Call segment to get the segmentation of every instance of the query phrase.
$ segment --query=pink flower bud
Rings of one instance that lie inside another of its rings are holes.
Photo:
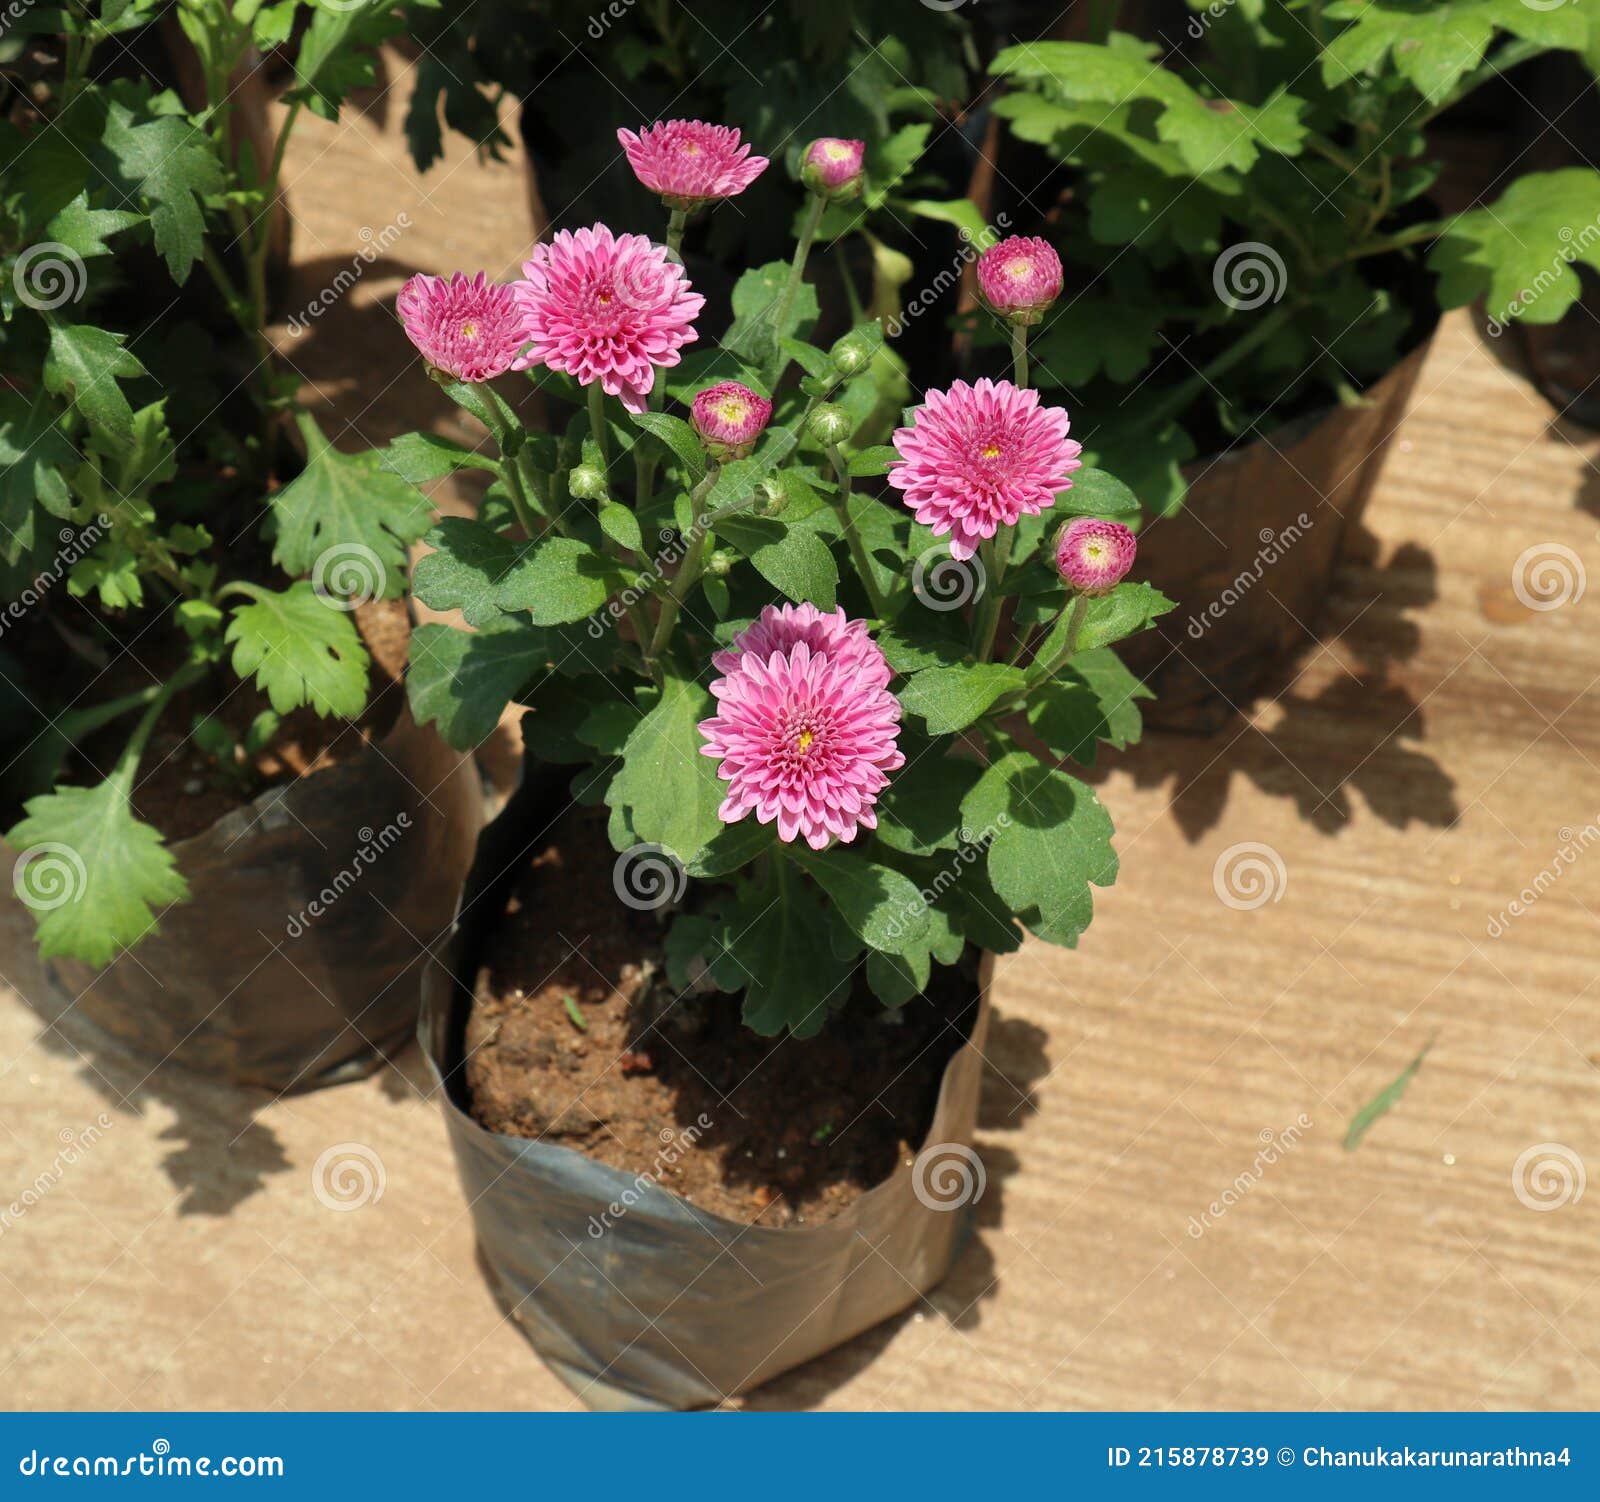
[[[1060,295],[1063,285],[1063,268],[1058,254],[1045,240],[1035,237],[1013,236],[999,242],[982,254],[977,263],[977,277],[983,299],[997,314],[1019,323],[1036,324],[1042,314]]]
[[[1137,546],[1135,534],[1122,523],[1090,517],[1078,517],[1065,525],[1058,534],[1056,546],[1056,565],[1064,580],[1081,593],[1092,596],[1108,593],[1125,577],[1134,562]]]
[[[865,145],[864,141],[835,138],[818,138],[807,147],[802,160],[801,181],[815,193],[833,200],[847,199],[859,192],[862,184]]]
[[[695,395],[691,405],[692,423],[710,456],[719,461],[745,457],[750,453],[771,417],[772,403],[741,383],[729,380],[717,384]]]
[[[753,156],[736,128],[686,119],[655,123],[637,133],[620,128],[617,136],[640,183],[661,197],[669,208],[690,211],[712,202],[735,196],[745,191],[769,164],[765,157]]]

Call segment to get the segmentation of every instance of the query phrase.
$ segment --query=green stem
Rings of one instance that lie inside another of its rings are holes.
[[[809,199],[786,284],[776,306],[773,330],[774,349],[767,377],[769,392],[774,391],[787,362],[778,342],[787,326],[788,316],[802,280],[807,260],[827,202],[821,195],[812,194]]]
[[[197,663],[186,666],[165,683],[156,687],[145,713],[137,724],[108,780],[119,785],[125,798],[131,796],[137,767],[160,716],[172,698],[184,688],[204,677],[208,669],[207,665]]]
[[[1206,387],[1249,356],[1256,348],[1274,335],[1300,307],[1299,301],[1282,303],[1246,334],[1189,379],[1182,383],[1165,398],[1147,409],[1141,420],[1142,427],[1149,432],[1156,432],[1163,424],[1182,413]]]
[[[1014,527],[1000,526],[992,542],[983,544],[980,554],[984,561],[987,582],[977,617],[975,639],[976,662],[988,662],[997,633],[1003,604],[1001,588],[1009,562],[1015,531]]]
[[[887,619],[887,602],[878,587],[874,575],[872,561],[861,538],[850,509],[851,491],[851,480],[848,461],[836,444],[829,444],[824,447],[834,470],[838,486],[838,498],[835,503],[850,551],[875,616],[880,622]]]
[[[1080,592],[1074,596],[1066,626],[1062,646],[1045,665],[1042,669],[1035,663],[1029,674],[1028,687],[1032,687],[1048,679],[1075,654],[1090,601],[1090,595]]]
[[[1027,389],[1029,372],[1027,349],[1027,326],[1020,322],[1014,322],[1012,327],[1011,342],[1014,384],[1019,388]]]
[[[521,468],[520,455],[501,465],[518,522],[529,541],[537,538],[541,533],[533,506],[530,501]]]
[[[1352,261],[1405,248],[1411,245],[1437,238],[1444,233],[1447,226],[1446,221],[1430,221],[1361,246],[1346,255],[1345,260]]]
[[[604,408],[604,390],[597,379],[587,387],[588,399],[587,403],[591,434],[600,452],[602,468],[609,478],[610,456],[609,437]]]
[[[704,502],[714,485],[719,470],[712,464],[690,495],[692,517],[690,548],[662,604],[646,654],[646,662],[653,670],[670,641],[684,601],[703,571],[707,543],[711,534],[709,527],[704,524]]]
[[[689,213],[682,209],[673,209],[670,211],[665,243],[671,259],[681,263],[682,258],[681,249]]]

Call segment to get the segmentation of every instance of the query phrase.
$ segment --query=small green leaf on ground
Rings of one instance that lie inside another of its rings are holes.
[[[562,996],[562,1005],[572,1023],[579,1031],[587,1032],[588,1027],[578,1002],[570,993]]]
[[[1435,1039],[1430,1039],[1420,1052],[1395,1079],[1361,1109],[1352,1120],[1345,1137],[1343,1145],[1347,1151],[1355,1150],[1378,1119],[1396,1106],[1433,1046]]]

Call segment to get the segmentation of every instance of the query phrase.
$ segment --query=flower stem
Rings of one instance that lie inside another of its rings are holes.
[[[1013,363],[1013,375],[1014,383],[1018,388],[1027,389],[1029,371],[1027,351],[1027,326],[1020,322],[1015,322],[1012,327],[1011,343]]]
[[[1029,674],[1029,688],[1049,678],[1075,654],[1089,605],[1090,595],[1080,592],[1074,596],[1061,647],[1040,672],[1036,662]]]
[[[871,560],[851,513],[851,479],[848,461],[836,444],[827,444],[826,452],[833,467],[838,486],[838,498],[835,504],[850,551],[875,616],[880,621],[887,620],[887,603],[876,583]]]
[[[674,209],[670,211],[665,243],[671,260],[678,262],[682,260],[681,247],[686,227],[688,212],[682,209]]]
[[[528,496],[518,457],[514,457],[502,464],[502,470],[518,521],[529,541],[536,539],[540,534],[535,515]]]
[[[975,641],[976,659],[979,663],[989,661],[998,628],[1003,602],[1001,587],[1009,562],[1015,528],[1003,525],[998,528],[994,540],[983,544],[980,553],[987,578],[984,592],[977,616]]]
[[[703,524],[705,499],[713,487],[720,470],[712,464],[690,495],[693,520],[689,550],[663,602],[645,655],[652,672],[670,641],[684,601],[703,571],[706,545],[711,530]]]
[[[1145,431],[1154,433],[1166,422],[1180,415],[1214,380],[1248,357],[1258,346],[1270,338],[1299,308],[1299,302],[1284,302],[1262,319],[1245,335],[1193,376],[1147,410],[1142,420]]]
[[[599,449],[602,469],[609,476],[610,457],[609,438],[604,407],[604,390],[597,379],[587,387],[589,423],[593,439]]]
[[[806,210],[786,284],[776,306],[773,327],[774,349],[767,377],[770,395],[787,363],[779,343],[787,324],[788,316],[804,274],[806,263],[827,202],[822,196],[812,193]]]

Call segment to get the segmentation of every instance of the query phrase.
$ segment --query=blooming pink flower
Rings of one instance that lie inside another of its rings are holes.
[[[739,130],[687,119],[655,123],[638,133],[619,128],[617,136],[640,183],[663,198],[669,208],[689,210],[744,192],[770,163],[766,157],[750,156],[750,145],[742,144]]]
[[[773,404],[740,382],[729,380],[714,385],[697,394],[691,404],[691,421],[712,457],[721,460],[740,458],[748,455],[770,419]]]
[[[787,843],[803,837],[813,849],[822,849],[834,837],[849,843],[860,828],[876,828],[875,804],[891,773],[905,763],[896,743],[901,710],[897,699],[868,675],[860,662],[813,649],[803,640],[765,657],[746,651],[735,670],[711,684],[719,712],[698,726],[706,741],[701,753],[721,760],[717,775],[730,784],[718,816],[730,824],[753,811],[761,824],[776,823],[779,838]]]
[[[482,271],[470,279],[459,271],[450,280],[421,274],[409,278],[395,303],[407,335],[431,365],[462,381],[485,382],[509,369],[530,337],[513,287],[490,283]]]
[[[897,430],[892,441],[902,461],[889,470],[888,483],[901,491],[918,521],[930,526],[936,536],[951,535],[951,555],[959,561],[972,557],[981,541],[993,537],[1000,526],[1012,526],[1024,515],[1036,515],[1053,504],[1056,492],[1070,487],[1070,473],[1080,466],[1081,445],[1068,437],[1069,417],[1064,409],[1041,407],[1037,392],[984,378],[971,385],[957,379],[946,392],[929,391],[911,426]]]
[[[1118,522],[1089,517],[1079,517],[1066,524],[1057,536],[1056,565],[1065,581],[1083,594],[1096,595],[1108,592],[1129,572],[1138,549],[1135,534],[1126,526]]]
[[[808,145],[802,158],[801,177],[806,186],[819,193],[832,197],[846,197],[858,187],[863,172],[865,144],[862,140],[819,138]]]
[[[1012,236],[997,243],[979,257],[976,272],[982,297],[996,313],[1027,322],[1036,322],[1040,314],[1059,297],[1064,282],[1061,259],[1047,241],[1037,237]]]
[[[523,268],[526,279],[513,286],[526,319],[526,337],[532,345],[515,363],[519,369],[538,363],[573,375],[583,386],[599,381],[606,394],[620,396],[630,411],[643,411],[658,369],[678,365],[680,348],[698,337],[691,323],[704,306],[704,298],[691,290],[682,267],[670,261],[667,250],[638,235],[615,236],[603,223],[582,230],[557,232],[548,243],[537,245]]]
[[[715,653],[711,664],[721,674],[735,673],[745,655],[752,653],[764,661],[775,652],[788,653],[799,642],[804,642],[813,654],[824,654],[837,661],[859,667],[863,684],[885,688],[893,675],[882,652],[870,636],[865,621],[848,619],[843,607],[825,613],[809,602],[799,604],[767,605],[756,620],[734,636],[731,647]]]

